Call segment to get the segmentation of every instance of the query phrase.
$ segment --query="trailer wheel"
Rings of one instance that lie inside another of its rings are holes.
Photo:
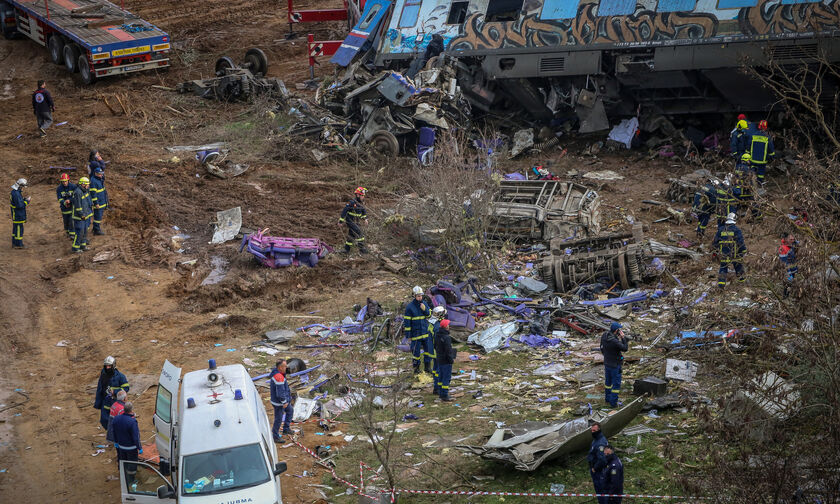
[[[74,44],[66,44],[63,51],[64,55],[64,62],[65,66],[70,73],[76,73],[79,69],[78,63],[79,57],[81,52],[78,46]]]
[[[390,156],[397,156],[399,153],[399,144],[395,136],[391,132],[384,130],[379,130],[374,133],[371,138],[370,145],[382,154]]]
[[[63,39],[58,35],[53,34],[50,38],[48,43],[48,47],[50,58],[52,62],[59,65],[64,64],[63,51],[65,45]]]
[[[85,54],[80,54],[77,59],[77,67],[80,74],[81,79],[84,84],[89,85],[93,83],[96,79],[95,74],[91,71],[90,64]]]
[[[225,75],[225,70],[230,69],[236,68],[234,61],[230,57],[225,56],[218,58],[215,64],[215,74],[217,77],[221,77]]]
[[[6,23],[5,16],[0,15],[0,30],[2,30],[3,35],[6,39],[11,40],[17,37],[17,27],[9,27]]]
[[[245,61],[249,66],[250,71],[254,74],[259,74],[266,75],[268,68],[268,62],[265,54],[260,48],[250,48],[245,55]]]

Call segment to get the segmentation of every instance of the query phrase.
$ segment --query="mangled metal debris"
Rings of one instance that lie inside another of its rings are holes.
[[[495,236],[507,239],[544,240],[574,236],[593,236],[598,234],[600,227],[600,199],[597,192],[579,184],[549,180],[505,180],[500,182],[500,186],[489,211],[494,222],[489,227],[490,232]]]
[[[215,231],[210,243],[213,244],[223,243],[232,239],[238,234],[242,224],[242,215],[240,206],[223,211],[216,212]]]
[[[246,52],[243,62],[237,66],[230,57],[224,56],[215,61],[215,78],[189,81],[178,84],[175,89],[180,93],[191,93],[205,98],[226,101],[249,100],[258,95],[267,95],[281,99],[288,97],[288,92],[282,80],[275,78],[265,77],[268,67],[267,58],[263,51],[257,48],[252,48]]]
[[[557,292],[565,292],[584,284],[594,283],[603,278],[611,283],[618,282],[623,289],[634,287],[661,273],[661,269],[655,266],[649,267],[655,258],[672,258],[681,257],[696,260],[703,256],[699,253],[685,248],[669,246],[649,239],[643,241],[640,228],[636,226],[635,233],[616,234],[566,241],[559,237],[551,241],[551,255],[544,259],[542,265],[542,279]]]
[[[590,415],[560,423],[530,422],[509,427],[497,429],[485,444],[480,446],[461,445],[457,447],[466,452],[478,455],[485,459],[505,462],[522,471],[533,471],[546,462],[563,456],[588,449],[591,443],[590,422],[599,421],[603,432],[608,438],[616,435],[635,418],[646,402],[645,396],[637,398],[619,410],[610,415],[602,412],[594,412]]]

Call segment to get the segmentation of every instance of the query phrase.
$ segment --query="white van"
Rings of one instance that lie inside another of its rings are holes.
[[[286,469],[286,463],[278,461],[266,410],[250,376],[242,365],[216,366],[212,359],[207,370],[189,372],[180,380],[181,369],[166,361],[160,375],[154,420],[157,448],[160,455],[160,471],[149,463],[121,461],[120,466],[122,504],[164,503],[174,499],[180,504],[282,504],[280,476]],[[132,466],[136,466],[136,475],[129,474]]]

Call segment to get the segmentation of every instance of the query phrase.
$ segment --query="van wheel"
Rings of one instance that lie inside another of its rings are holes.
[[[78,70],[80,74],[81,79],[84,84],[89,85],[93,83],[96,79],[95,75],[91,69],[90,64],[85,54],[83,54],[78,56],[77,60],[77,64]]]
[[[50,58],[52,62],[59,65],[64,63],[63,56],[64,42],[60,35],[53,34],[50,38],[48,43],[48,47]]]
[[[68,44],[64,46],[63,54],[64,52],[64,62],[65,66],[70,73],[76,73],[79,69],[78,62],[80,54],[80,50],[78,46],[74,44]]]

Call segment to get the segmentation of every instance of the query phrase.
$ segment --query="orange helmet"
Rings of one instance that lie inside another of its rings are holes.
[[[356,195],[363,196],[367,195],[366,194],[367,189],[363,187],[359,186],[360,187],[357,187],[354,193]]]
[[[764,131],[765,131],[768,129],[768,125],[766,120],[760,120],[758,124],[758,129]]]
[[[70,178],[68,173],[62,173],[60,176],[60,181],[69,181]]]

